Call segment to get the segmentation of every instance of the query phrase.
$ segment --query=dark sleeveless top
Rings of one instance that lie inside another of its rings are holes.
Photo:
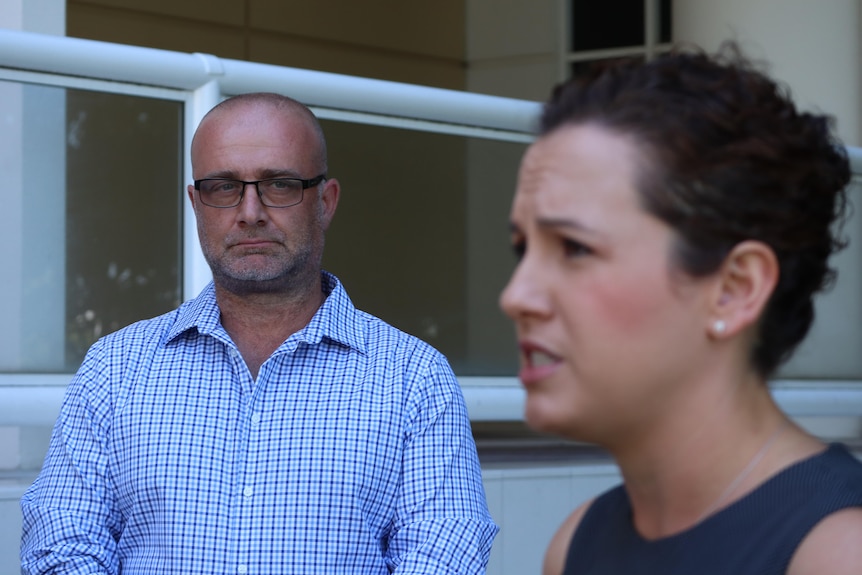
[[[629,499],[623,486],[618,486],[598,497],[585,513],[571,541],[563,575],[755,575],[784,574],[795,551],[809,531],[824,517],[843,508],[862,506],[862,464],[840,444],[831,444],[826,451],[791,466],[775,475],[749,494],[688,530],[673,536],[652,541],[644,540],[634,529]]]

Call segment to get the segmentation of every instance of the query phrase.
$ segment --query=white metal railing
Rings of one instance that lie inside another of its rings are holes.
[[[530,142],[541,104],[520,100],[220,58],[211,55],[185,53],[0,29],[0,80],[4,80],[162,98],[185,102],[185,178],[190,179],[189,140],[202,115],[223,97],[250,91],[278,91],[307,103],[322,118],[508,141]],[[0,374],[0,425],[48,425],[53,422],[70,376],[66,374]],[[862,414],[862,382],[829,382],[808,383],[776,382],[774,393],[780,404],[794,416],[857,416]],[[521,421],[525,396],[516,378],[496,377],[460,378],[472,420],[481,421]],[[200,254],[193,216],[188,209],[184,226],[184,294],[196,294],[210,278],[208,266]],[[855,175],[862,174],[862,148],[847,148]]]
[[[211,55],[182,53],[82,39],[38,34],[20,31],[0,30],[0,67],[180,90],[194,92],[215,81],[223,95],[254,91],[282,91],[311,106],[389,117],[403,118],[496,131],[523,136],[532,132],[539,104],[520,100],[293,68],[220,58]]]
[[[27,377],[0,373],[0,425],[52,425],[57,415],[70,375],[47,375]],[[862,392],[858,382],[845,382],[825,381],[809,382],[777,381],[772,384],[774,398],[785,411],[795,417],[862,417]],[[471,419],[475,421],[519,421],[523,419],[525,393],[516,378],[482,377],[460,378]]]

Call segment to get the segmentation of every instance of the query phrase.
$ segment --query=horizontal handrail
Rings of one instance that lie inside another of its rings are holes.
[[[230,95],[252,91],[277,91],[293,96],[309,105],[381,115],[448,123],[529,134],[534,134],[541,104],[537,102],[296,68],[221,58],[208,54],[180,52],[0,28],[0,67],[193,91],[214,80],[223,94]],[[848,145],[847,149],[854,174],[862,175],[862,148]]]
[[[64,393],[71,376],[53,374],[35,375],[0,374],[0,425],[51,425],[58,414]],[[862,417],[862,381],[837,382],[833,381],[803,381],[783,380],[772,383],[772,392],[778,404],[790,415],[795,417],[828,416],[842,417],[847,416]],[[476,421],[523,421],[525,392],[515,377],[463,377],[459,378],[471,420]]]
[[[309,105],[406,118],[410,118],[532,134],[541,105],[537,102],[303,69],[221,58],[209,54],[185,53],[76,38],[1,29],[0,34],[0,67],[59,74],[193,91],[212,81],[217,82],[223,94],[230,95],[253,91],[275,91],[290,95]]]

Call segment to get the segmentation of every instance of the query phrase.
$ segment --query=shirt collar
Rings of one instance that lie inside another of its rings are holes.
[[[293,351],[300,342],[311,345],[318,344],[325,338],[365,353],[366,349],[364,333],[366,328],[361,313],[356,309],[337,277],[323,270],[322,275],[322,288],[327,297],[310,321],[304,328],[290,336],[280,349]],[[197,297],[184,303],[178,308],[176,320],[167,335],[168,342],[194,327],[201,335],[208,335],[227,342],[231,340],[220,323],[220,311],[216,300],[214,285],[212,280]]]
[[[365,336],[365,323],[362,318],[362,314],[355,307],[340,282],[333,274],[322,271],[322,288],[327,297],[306,327],[291,336],[284,345],[289,345],[295,341],[294,346],[300,341],[310,344],[318,344],[325,338],[355,349],[362,353],[366,353]]]

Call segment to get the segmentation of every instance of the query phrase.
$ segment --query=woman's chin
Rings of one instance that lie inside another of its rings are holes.
[[[540,400],[533,400],[528,397],[524,416],[526,424],[534,431],[542,433],[557,435],[565,435],[563,429],[566,423],[566,417],[558,411],[559,405],[555,405],[546,399]]]

